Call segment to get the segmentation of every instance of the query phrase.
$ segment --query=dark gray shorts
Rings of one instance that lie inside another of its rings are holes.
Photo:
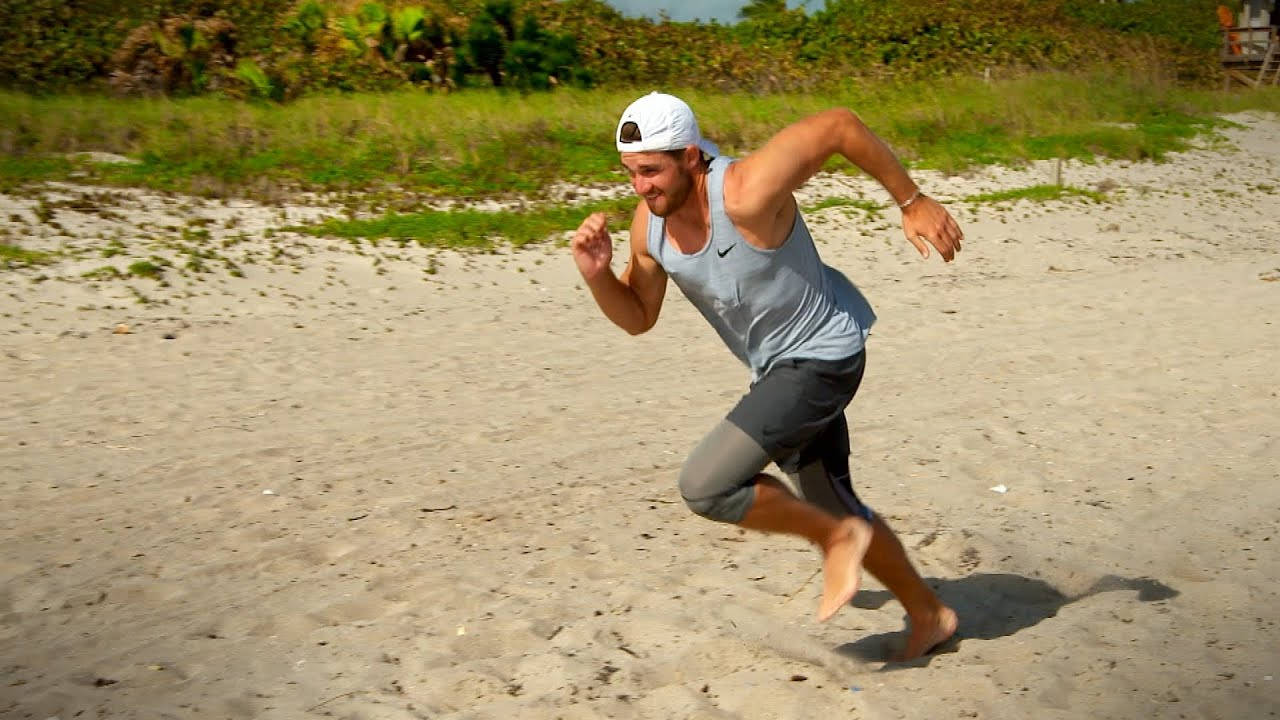
[[[772,460],[787,474],[799,496],[836,516],[858,515],[870,522],[874,517],[855,495],[850,481],[848,430],[843,411],[856,392],[863,374],[865,355],[861,353],[841,361],[795,360],[780,362],[754,384],[733,410],[708,433],[688,456],[679,475],[681,496],[695,513],[720,522],[739,523],[751,509],[758,477]]]
[[[856,496],[850,480],[848,427],[844,411],[858,390],[865,368],[864,351],[840,361],[806,359],[781,361],[755,383],[728,415],[727,420],[753,439],[778,466],[800,485],[799,489],[806,498],[831,511],[861,515],[870,521],[871,513]]]
[[[844,410],[857,392],[865,367],[865,351],[839,361],[805,359],[780,361],[755,383],[726,418],[753,439],[785,473],[791,474],[815,461],[838,457],[847,460],[849,452],[848,431]]]

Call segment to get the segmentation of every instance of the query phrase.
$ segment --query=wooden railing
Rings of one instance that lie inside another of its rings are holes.
[[[1280,84],[1280,40],[1275,29],[1270,27],[1223,27],[1223,42],[1221,58],[1225,73],[1224,80],[1226,89],[1230,87],[1232,80],[1251,87]]]
[[[1263,62],[1271,45],[1277,41],[1275,29],[1270,27],[1233,27],[1223,28],[1222,61],[1227,64],[1246,64]]]

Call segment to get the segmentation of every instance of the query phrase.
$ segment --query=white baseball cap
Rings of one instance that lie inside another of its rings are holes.
[[[702,137],[695,117],[691,109],[683,100],[668,94],[653,92],[638,99],[626,108],[619,121],[615,134],[616,145],[619,152],[640,152],[681,150],[690,145],[695,145],[712,157],[720,155],[716,144]],[[624,142],[624,127],[633,124],[626,136],[633,139]]]

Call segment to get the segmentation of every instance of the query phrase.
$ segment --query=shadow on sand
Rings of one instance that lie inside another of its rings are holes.
[[[1008,636],[1054,616],[1066,605],[1100,593],[1120,591],[1136,591],[1138,600],[1144,602],[1166,600],[1177,596],[1179,592],[1156,580],[1149,578],[1128,579],[1112,575],[1104,576],[1084,592],[1073,596],[1066,595],[1044,581],[1014,574],[982,573],[960,578],[926,580],[943,601],[955,610],[959,617],[958,634],[930,655],[911,661],[885,664],[882,671],[925,666],[939,653],[954,652],[959,642],[969,638],[988,640]],[[835,652],[866,662],[884,662],[900,647],[905,638],[900,631],[869,636],[837,647]],[[857,608],[878,609],[894,599],[890,592],[866,590],[859,593],[851,603]]]

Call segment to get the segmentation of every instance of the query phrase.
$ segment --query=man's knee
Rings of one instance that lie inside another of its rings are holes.
[[[691,470],[687,462],[680,475],[679,486],[682,497],[690,509],[696,514],[718,522],[737,523],[742,520],[754,500],[754,475],[748,478],[708,476],[697,469]]]

